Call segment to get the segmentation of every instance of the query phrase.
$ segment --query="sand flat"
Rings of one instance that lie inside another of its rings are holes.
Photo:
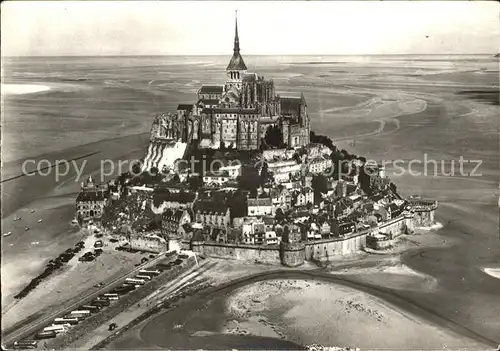
[[[396,348],[400,349],[423,348],[465,347],[474,348],[485,346],[440,327],[431,325],[420,318],[401,311],[393,305],[371,295],[354,289],[327,283],[302,280],[287,279],[261,282],[245,286],[235,291],[227,300],[227,309],[231,315],[240,320],[240,330],[247,326],[246,334],[254,334],[249,321],[255,321],[255,316],[262,316],[261,320],[271,321],[278,334],[284,334],[286,339],[305,345],[315,343],[333,346],[351,346],[363,348]],[[256,329],[257,335],[262,332]],[[277,323],[273,323],[276,318]]]

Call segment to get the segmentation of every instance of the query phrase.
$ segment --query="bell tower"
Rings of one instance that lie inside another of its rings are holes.
[[[239,90],[241,89],[243,76],[246,72],[247,68],[242,57],[240,53],[240,49],[238,32],[237,11],[236,11],[235,34],[234,40],[233,55],[226,69],[227,77],[228,79],[226,83],[227,87],[235,86]]]

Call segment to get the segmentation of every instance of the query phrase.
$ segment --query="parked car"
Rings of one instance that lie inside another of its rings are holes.
[[[111,323],[109,326],[108,330],[111,331],[112,331],[117,328],[117,324],[115,323]]]
[[[97,248],[103,247],[103,243],[102,240],[99,240],[94,243],[94,247]]]

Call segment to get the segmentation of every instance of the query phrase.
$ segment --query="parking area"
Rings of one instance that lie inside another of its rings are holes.
[[[143,263],[153,259],[157,255],[143,252],[131,252],[115,249],[123,245],[123,242],[111,242],[95,235],[89,235],[86,239],[74,246],[69,248],[53,259],[48,261],[44,271],[32,281],[27,283],[23,291],[19,293],[15,303],[2,316],[3,331],[25,324],[24,320],[41,316],[72,302],[77,301],[84,294],[97,290],[106,281],[111,281],[124,275]],[[102,246],[97,242],[102,240]]]
[[[101,314],[106,314],[108,309],[123,302],[123,306],[130,302],[130,297],[126,297],[133,292],[142,289],[146,287],[164,273],[168,272],[173,268],[182,264],[190,256],[184,255],[177,255],[174,253],[169,253],[165,256],[155,258],[158,263],[151,266],[145,265],[147,268],[140,267],[135,269],[133,273],[122,279],[111,287],[107,288],[102,288],[99,293],[84,300],[79,306],[72,309],[66,313],[53,318],[49,323],[35,333],[21,340],[17,340],[12,346],[15,348],[27,348],[50,347],[56,339],[68,333],[74,328],[78,328],[80,324],[86,324],[87,319],[90,320]],[[118,326],[111,323],[108,328],[111,331]]]

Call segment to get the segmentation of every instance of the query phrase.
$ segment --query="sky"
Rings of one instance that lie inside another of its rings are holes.
[[[41,1],[37,2],[19,1],[3,1],[1,7],[1,42],[2,56],[126,55],[226,55],[232,53],[235,11],[237,9],[241,52],[248,55],[329,55],[402,54],[457,54],[498,53],[500,33],[499,5],[493,1],[401,1],[397,2],[361,1],[264,1],[250,2],[170,1],[166,2],[148,1],[137,2],[101,1]]]

